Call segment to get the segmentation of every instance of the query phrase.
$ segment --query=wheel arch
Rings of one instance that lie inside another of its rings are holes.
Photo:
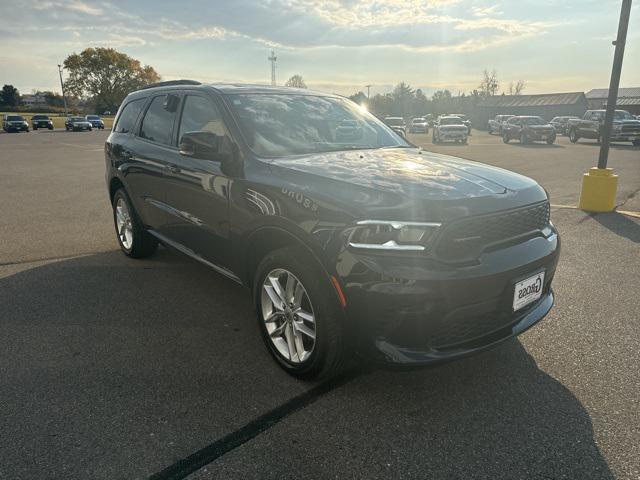
[[[301,234],[297,234],[280,226],[270,225],[260,227],[253,231],[247,238],[245,249],[246,255],[244,255],[245,261],[243,271],[243,283],[251,289],[253,289],[253,283],[257,268],[263,258],[271,252],[279,249],[289,247],[300,248],[308,252],[310,256],[325,275],[326,281],[330,283],[339,303],[343,305],[343,293],[337,290],[340,286],[334,285],[337,280],[328,267],[327,263],[323,259],[322,253],[318,249],[313,247],[311,238],[305,239]]]
[[[113,203],[113,199],[118,189],[122,188],[126,190],[124,183],[116,176],[113,176],[109,182],[109,194],[110,202]]]

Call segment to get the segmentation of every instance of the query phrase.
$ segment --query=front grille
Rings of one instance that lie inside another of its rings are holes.
[[[545,202],[528,207],[496,214],[473,217],[454,222],[445,228],[438,240],[435,249],[436,257],[446,261],[468,261],[478,257],[482,251],[491,245],[508,242],[515,238],[530,234],[535,234],[549,224],[550,216],[549,202]]]
[[[625,132],[636,133],[640,134],[640,126],[634,125],[623,125],[622,127],[622,131]]]

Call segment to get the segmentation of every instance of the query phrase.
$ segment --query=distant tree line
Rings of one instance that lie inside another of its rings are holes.
[[[369,111],[380,116],[401,116],[407,118],[429,114],[436,115],[446,113],[461,113],[472,115],[478,103],[486,97],[497,95],[500,89],[500,84],[495,70],[483,70],[481,82],[478,87],[467,93],[459,93],[454,96],[449,89],[437,90],[429,99],[420,88],[415,89],[405,82],[400,82],[390,93],[373,95],[370,99],[362,90],[348,97],[358,104],[366,105]],[[521,95],[526,85],[522,79],[515,83],[511,82],[507,93],[511,95]]]

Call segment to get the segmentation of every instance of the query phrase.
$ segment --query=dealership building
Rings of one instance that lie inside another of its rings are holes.
[[[570,92],[568,93],[559,93],[528,95],[499,95],[488,97],[479,102],[473,124],[481,128],[492,118],[499,114],[526,115],[539,116],[549,121],[556,116],[574,115],[581,117],[588,108],[587,98],[583,92]]]
[[[640,115],[640,87],[636,87],[632,88],[619,88],[616,104],[618,109],[630,111],[629,112],[634,115]],[[587,101],[590,109],[601,109],[606,107],[608,95],[608,89],[604,88],[597,89],[593,89],[586,93]]]

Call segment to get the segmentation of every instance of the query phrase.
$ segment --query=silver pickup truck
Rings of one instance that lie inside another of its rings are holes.
[[[599,143],[601,139],[606,110],[588,110],[584,115],[582,119],[569,119],[567,127],[569,139],[572,143],[576,143],[580,138],[596,139]],[[610,140],[613,141],[632,142],[633,146],[640,146],[640,120],[635,119],[630,113],[624,110],[615,110]]]
[[[494,119],[489,119],[488,124],[488,134],[498,133],[498,135],[502,136],[502,127],[505,122],[515,115],[510,114],[504,115],[506,114],[499,114],[501,115],[496,115]]]

